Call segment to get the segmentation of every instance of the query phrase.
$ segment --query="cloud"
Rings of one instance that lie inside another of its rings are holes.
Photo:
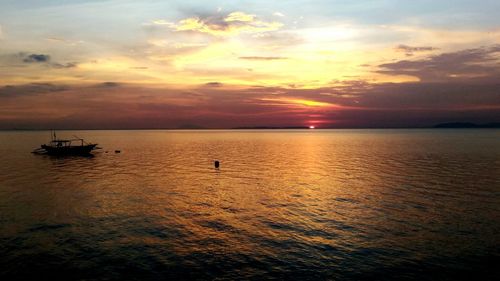
[[[157,25],[163,25],[172,26],[176,25],[174,23],[163,20],[154,20],[153,23]]]
[[[398,51],[409,52],[418,52],[429,51],[438,50],[438,48],[432,47],[414,47],[406,45],[400,44],[402,45],[398,45],[395,49]]]
[[[431,51],[438,50],[438,48],[427,46],[423,46],[417,47],[401,44],[397,46],[396,45],[395,50],[398,52],[402,52],[406,53],[407,56],[412,56],[414,53],[419,52],[427,52]]]
[[[498,81],[500,78],[500,45],[492,45],[494,46],[483,47],[435,55],[419,60],[403,60],[390,63],[380,64],[378,73],[393,75],[407,75],[417,77],[422,81],[429,81],[438,82],[454,80],[457,81],[471,80],[482,81]]]
[[[209,34],[215,36],[222,36],[220,37],[236,35],[243,33],[254,33],[277,30],[283,26],[283,24],[278,22],[268,22],[261,20],[255,15],[237,11],[238,12],[233,12],[225,16],[219,15],[204,17],[193,17],[184,19],[175,24],[159,20],[158,23],[163,25],[167,25],[177,31],[189,31]]]
[[[305,99],[289,98],[284,97],[282,98],[263,98],[259,99],[262,101],[269,102],[275,102],[277,103],[272,105],[284,106],[289,107],[289,106],[293,106],[320,107],[333,107],[338,105],[326,102]]]
[[[226,22],[254,22],[256,19],[256,15],[250,14],[246,14],[242,12],[232,12],[234,13],[230,13],[224,20]]]
[[[48,62],[50,61],[50,57],[49,55],[41,54],[29,54],[31,55],[27,55],[23,60],[23,62],[28,63],[43,63]]]
[[[287,57],[269,56],[242,56],[244,57],[239,57],[239,59],[248,60],[266,61],[273,60],[283,60],[288,59]]]
[[[62,85],[43,83],[0,87],[0,128],[26,127],[31,128],[38,126],[48,128],[175,128],[183,124],[196,124],[210,128],[249,126],[304,126],[310,124],[318,124],[322,127],[374,127],[429,126],[437,123],[453,121],[467,121],[481,123],[500,121],[500,95],[498,82],[489,84],[454,82],[438,83],[432,82],[371,84],[361,80],[341,83],[328,87],[309,89],[291,89],[279,87],[234,87],[226,84],[222,89],[219,82],[209,82],[206,86],[184,91],[167,87],[160,88],[110,82],[92,85]]]
[[[97,85],[99,87],[108,88],[112,88],[121,86],[121,84],[116,82],[104,82]]]
[[[75,62],[70,62],[72,63],[67,63],[63,64],[59,63],[53,63],[50,65],[54,68],[73,68],[77,67],[77,63]]]
[[[283,13],[279,12],[274,12],[273,15],[279,17],[285,17],[285,15]]]
[[[16,85],[17,86],[8,85],[0,88],[0,98],[6,98],[23,97],[50,93],[63,91],[69,89],[69,87],[65,85],[59,85],[51,83],[30,83],[32,84]]]
[[[209,83],[205,83],[204,85],[210,87],[222,87],[223,85],[223,83],[219,82],[207,82]]]
[[[51,56],[47,54],[40,54],[32,53],[20,52],[16,54],[9,54],[0,56],[0,62],[8,63],[12,67],[24,67],[29,64],[40,65],[48,67],[57,69],[61,69],[74,68],[78,66],[78,62],[66,62],[68,63],[52,62]]]
[[[76,45],[84,43],[84,41],[82,40],[74,41],[76,40],[70,40],[58,37],[48,37],[44,39],[48,40],[47,41],[55,43],[63,43],[72,46],[76,46]]]
[[[173,28],[175,28],[176,24],[172,22],[167,21],[161,19],[155,20],[148,22],[142,25],[147,26],[157,25],[160,26],[165,26]]]

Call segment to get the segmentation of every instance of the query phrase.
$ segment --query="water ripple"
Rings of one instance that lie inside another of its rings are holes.
[[[325,131],[89,131],[76,133],[104,145],[105,150],[90,158],[37,156],[27,153],[44,141],[45,132],[0,132],[0,160],[4,165],[0,171],[0,277],[5,280],[43,276],[56,279],[103,280],[218,279],[285,280],[421,280],[468,279],[479,271],[498,276],[500,225],[498,219],[500,208],[500,151],[498,130],[467,131],[459,130],[335,130]],[[213,168],[215,158],[221,161],[220,169]],[[118,148],[122,153],[111,153]]]

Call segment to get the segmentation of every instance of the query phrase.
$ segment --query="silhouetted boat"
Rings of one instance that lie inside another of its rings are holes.
[[[44,144],[39,148],[32,152],[37,154],[60,155],[58,156],[67,155],[89,155],[93,149],[98,149],[97,144],[89,143],[85,142],[82,138],[75,137],[74,139],[57,139],[55,132],[52,133],[52,139],[49,144]]]

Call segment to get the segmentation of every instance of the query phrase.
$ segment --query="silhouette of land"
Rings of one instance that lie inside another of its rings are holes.
[[[478,124],[467,122],[451,122],[449,123],[441,123],[433,126],[433,128],[500,128],[500,123],[494,123]]]

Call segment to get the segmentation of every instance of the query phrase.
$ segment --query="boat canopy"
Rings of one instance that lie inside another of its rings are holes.
[[[54,139],[49,143],[53,146],[70,146],[75,142],[79,142],[82,147],[84,144],[84,140],[79,138],[74,138],[76,139]]]

